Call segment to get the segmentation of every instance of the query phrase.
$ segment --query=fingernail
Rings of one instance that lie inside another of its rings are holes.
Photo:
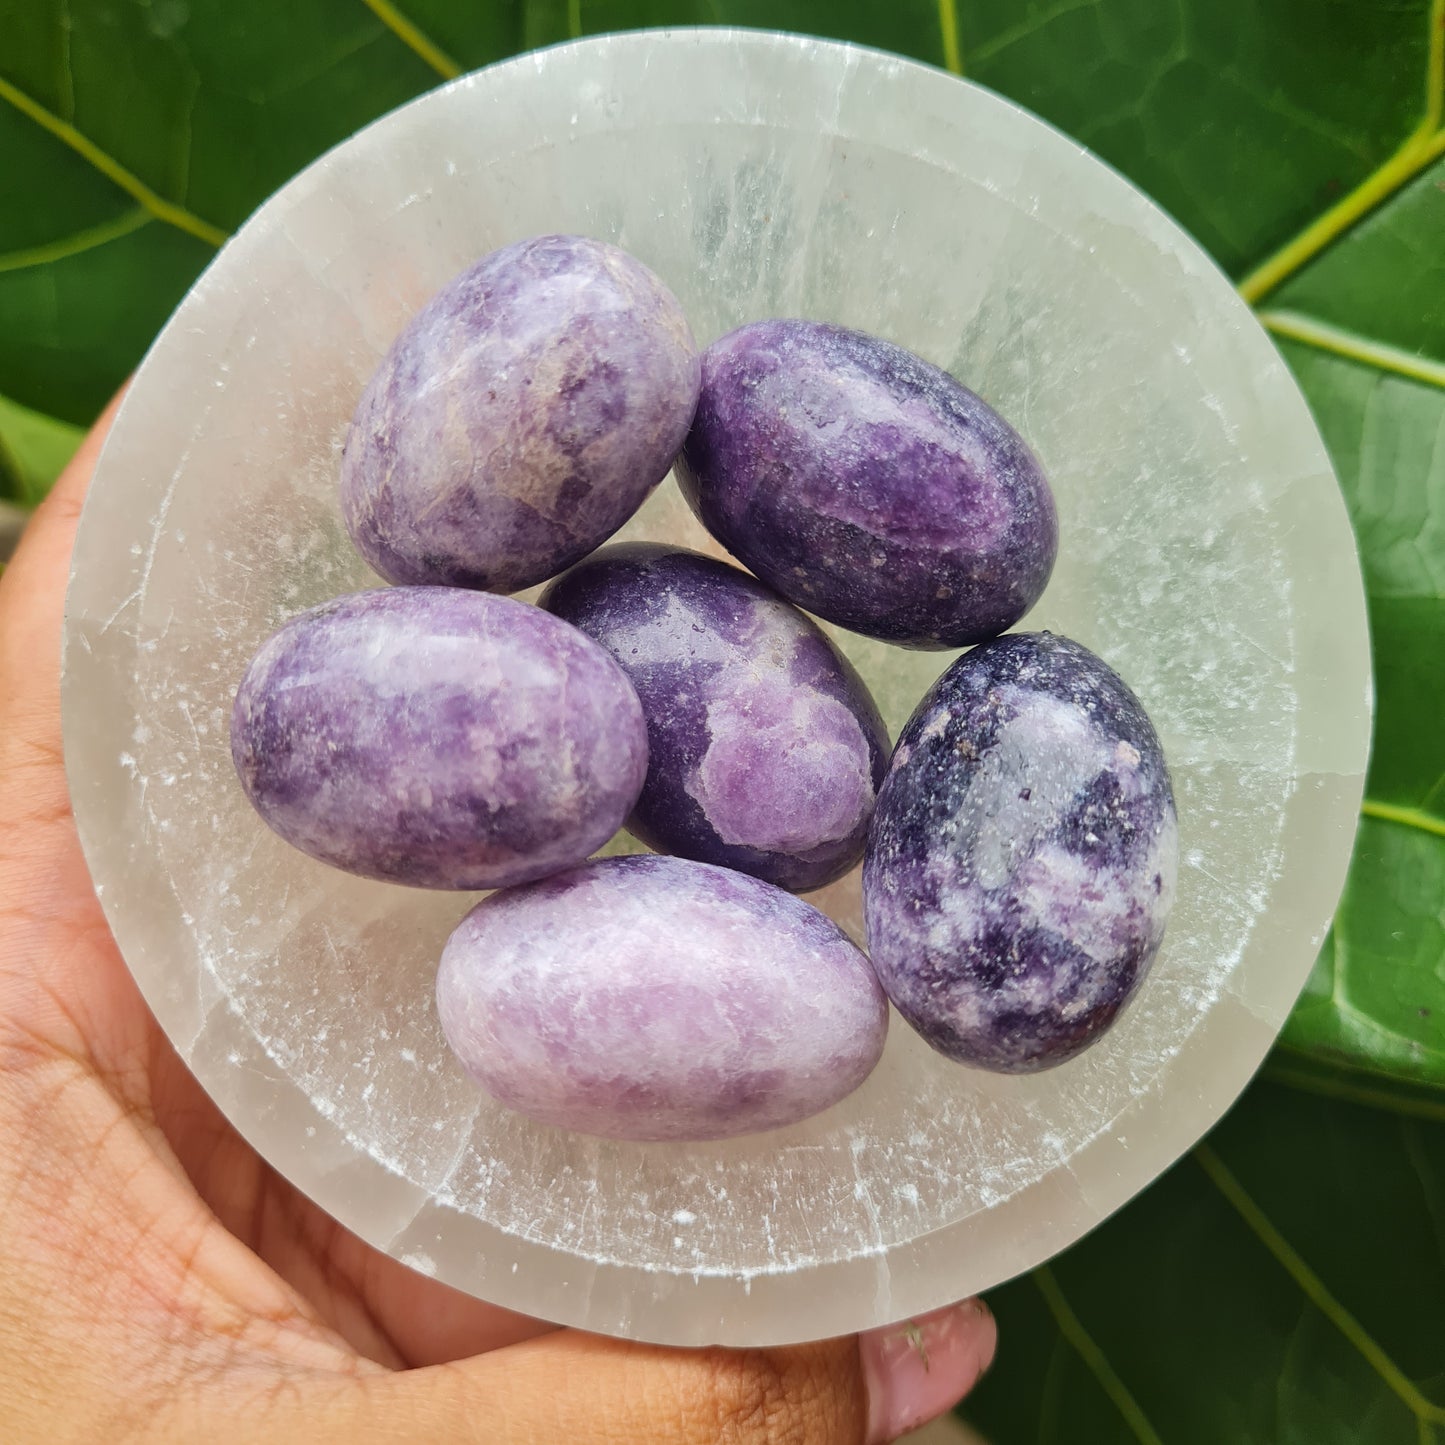
[[[961,1400],[992,1361],[996,1346],[996,1325],[983,1301],[975,1298],[915,1319],[862,1334],[859,1342],[868,1402],[868,1428],[865,1445],[884,1445],[945,1413]]]

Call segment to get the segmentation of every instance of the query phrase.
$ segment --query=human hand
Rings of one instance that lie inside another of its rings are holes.
[[[0,1409],[9,1442],[292,1442],[379,1445],[420,1440],[495,1445],[690,1445],[716,1441],[875,1445],[943,1412],[968,1390],[994,1354],[995,1324],[977,1300],[868,1335],[785,1349],[683,1351],[649,1347],[563,1330],[481,1303],[413,1272],[353,1237],[271,1171],[227,1123],[169,1046],[122,963],[95,898],[77,841],[61,762],[59,652],[64,589],[77,518],[114,402],[35,518],[0,583]]]

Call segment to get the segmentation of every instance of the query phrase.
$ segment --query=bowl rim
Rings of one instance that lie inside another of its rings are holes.
[[[1157,1082],[1075,1154],[996,1207],[884,1249],[863,1249],[843,1260],[760,1271],[685,1267],[669,1272],[583,1256],[507,1232],[399,1179],[354,1139],[332,1139],[348,1162],[318,1174],[308,1172],[306,1126],[336,1134],[336,1127],[262,1049],[246,1062],[257,1072],[254,1111],[243,1121],[227,1118],[272,1167],[370,1244],[424,1270],[428,1261],[397,1246],[404,1233],[415,1237],[434,1214],[439,1229],[461,1219],[477,1266],[471,1279],[446,1281],[498,1305],[588,1330],[675,1345],[774,1345],[829,1336],[910,1317],[999,1283],[1047,1260],[1128,1201],[1169,1166],[1141,1163],[1123,1136],[1141,1131],[1167,1135],[1175,1159],[1190,1149],[1242,1091],[1274,1040],[1280,1018],[1308,974],[1308,960],[1292,981],[1265,986],[1249,1006],[1224,994],[1180,1052],[1232,1058],[1234,1070],[1226,1085],[1191,1074],[1178,1056],[1160,1068]],[[697,63],[752,64],[751,52],[790,50],[796,64],[838,63],[908,87],[914,104],[963,86],[1029,128],[1040,144],[1068,147],[1084,165],[1099,166],[1131,194],[1133,210],[1213,283],[1225,284],[1262,345],[1274,347],[1222,271],[1179,226],[1117,171],[1014,102],[935,67],[870,47],[779,31],[705,27],[664,27],[582,38],[506,59],[443,84],[393,110],[326,151],[263,203],[209,264],[147,352],[98,463],[98,481],[82,512],[66,598],[62,692],[66,767],[82,849],[93,872],[110,876],[107,811],[97,800],[102,778],[80,728],[80,715],[96,706],[86,626],[105,609],[89,579],[90,561],[109,547],[100,506],[109,473],[120,468],[159,354],[192,321],[259,233],[323,186],[335,155],[379,145],[399,117],[526,73],[663,45]],[[1276,889],[1278,906],[1250,939],[1250,953],[1318,947],[1344,883],[1363,788],[1371,703],[1363,585],[1348,516],[1337,487],[1313,505],[1335,508],[1331,585],[1351,592],[1354,637],[1342,639],[1340,654],[1364,659],[1363,687],[1335,704],[1354,708],[1358,775],[1297,773],[1283,828],[1306,826],[1337,839],[1333,866],[1325,869],[1285,852]],[[116,889],[98,889],[108,922],[146,1000],[172,1042],[186,1035],[194,1000],[176,995],[142,936],[145,927]],[[384,1225],[358,1221],[351,1202],[366,1189],[391,1200]],[[1307,405],[1275,351],[1284,405]],[[1044,1222],[1023,1233],[1010,1223],[1023,1201]],[[1299,758],[1313,719],[1301,706]],[[958,1244],[966,1237],[972,1262],[960,1269]],[[1320,470],[1334,477],[1316,429]]]

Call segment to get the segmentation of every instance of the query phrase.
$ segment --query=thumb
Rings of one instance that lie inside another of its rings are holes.
[[[787,1348],[678,1350],[614,1340],[567,1330],[448,1365],[326,1384],[323,1397],[298,1402],[302,1416],[273,1438],[304,1439],[311,1445],[407,1445],[418,1440],[451,1445],[713,1445],[882,1445],[947,1411],[968,1391],[992,1359],[996,1339],[993,1319],[981,1302],[971,1300],[927,1316],[866,1334]]]

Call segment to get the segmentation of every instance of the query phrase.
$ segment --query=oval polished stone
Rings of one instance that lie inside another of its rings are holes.
[[[966,653],[943,674],[903,729],[870,829],[863,876],[865,918],[872,962],[893,1004],[930,1044],[957,1061],[1006,1072],[1032,1072],[1071,1059],[1108,1029],[1138,987],[1159,949],[1175,890],[1179,836],[1170,779],[1156,733],[1136,697],[1102,659],[1068,639],[1045,633],[1008,635]]]
[[[439,583],[508,593],[545,580],[591,551],[628,520],[670,468],[693,415],[701,375],[695,344],[679,302],[651,270],[617,247],[584,237],[553,235],[519,242],[484,258],[437,293],[396,339],[361,397],[344,446],[341,489],[344,516],[356,548],[385,579],[398,583]]]
[[[551,585],[541,605],[584,631],[610,652],[638,691],[648,729],[650,771],[627,828],[652,849],[737,869],[796,892],[823,887],[859,860],[888,751],[887,732],[864,682],[812,620],[743,571],[698,553],[649,544],[627,544],[603,549]]]
[[[231,724],[232,755],[246,794],[269,827],[311,856],[362,876],[433,888],[480,889],[534,879],[582,860],[616,832],[637,796],[646,773],[646,734],[638,698],[614,660],[591,639],[541,610],[516,601],[457,588],[383,588],[336,599],[292,620],[264,643],[249,666],[235,699]]]
[[[646,856],[600,860],[534,884],[494,894],[467,914],[445,947],[436,986],[443,1033],[473,1079],[498,1101],[540,1122],[598,1135],[637,1140],[721,1139],[798,1122],[840,1100],[863,1081],[880,1057],[887,1029],[887,1004],[867,960],[836,924],[802,900],[749,876],[689,860]]]
[[[951,376],[895,344],[854,331],[810,321],[770,320],[745,325],[714,342],[704,353],[701,399],[677,469],[683,492],[704,526],[761,579],[794,603],[840,626],[888,641],[923,648],[951,648],[986,640],[1017,622],[1045,589],[1057,551],[1057,518],[1051,490],[1035,456],[1006,420]]]

